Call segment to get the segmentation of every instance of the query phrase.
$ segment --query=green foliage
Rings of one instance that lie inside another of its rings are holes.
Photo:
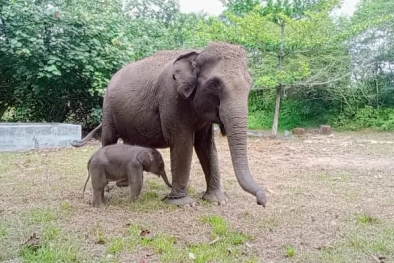
[[[389,0],[361,0],[353,17],[333,18],[332,13],[340,4],[340,0],[263,0],[222,0],[226,9],[218,18],[203,13],[181,14],[178,0],[149,0],[127,1],[113,0],[102,2],[90,0],[61,1],[57,0],[29,1],[0,1],[0,4],[0,78],[0,119],[7,121],[34,121],[79,122],[86,128],[94,127],[101,121],[103,93],[112,75],[127,63],[144,58],[159,50],[202,47],[211,41],[225,41],[241,45],[246,49],[249,60],[249,69],[253,78],[253,89],[249,101],[249,127],[253,129],[268,128],[273,124],[275,100],[278,91],[284,90],[279,117],[279,129],[290,129],[296,126],[314,126],[326,123],[345,129],[377,128],[383,130],[392,130],[394,101],[393,71],[388,66],[394,64],[394,2]],[[281,34],[281,27],[285,30],[283,40]],[[282,58],[280,69],[278,58]],[[283,54],[280,50],[283,42]]]
[[[51,121],[64,121],[70,113],[81,111],[86,114],[99,102],[110,76],[121,66],[132,59],[133,51],[130,44],[131,35],[125,35],[127,18],[122,14],[120,1],[114,1],[99,3],[95,1],[73,1],[72,6],[62,1],[41,1],[37,2],[25,1],[6,1],[1,7],[1,19],[3,26],[2,38],[0,38],[0,57],[2,61],[3,82],[13,83],[12,88],[7,89],[8,97],[0,99],[0,103],[4,103],[4,99],[8,99],[8,106],[15,106],[15,111],[10,120]],[[53,6],[48,9],[48,3]],[[13,98],[10,103],[9,97]]]
[[[328,110],[337,106],[330,101],[326,101],[321,99],[317,100],[305,100],[311,94],[307,94],[296,98],[283,98],[281,106],[281,110],[279,118],[279,130],[290,130],[295,127],[317,127],[322,124],[329,123],[333,115],[336,116],[338,113]],[[274,113],[274,104],[275,102],[273,98],[267,99],[262,91],[254,91],[250,93],[249,102],[249,124],[248,122],[249,129],[267,129],[271,127]]]
[[[339,116],[333,120],[333,125],[343,129],[352,130],[360,130],[366,128],[370,128],[382,131],[390,131],[394,130],[394,108],[389,108],[377,109],[367,105],[364,107],[359,109],[354,113],[345,109],[345,111],[339,114]]]

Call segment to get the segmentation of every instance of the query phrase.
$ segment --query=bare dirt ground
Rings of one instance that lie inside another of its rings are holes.
[[[101,209],[93,209],[89,204],[91,197],[91,185],[89,181],[83,200],[81,198],[82,188],[87,176],[86,163],[89,157],[100,145],[96,142],[79,149],[70,148],[58,150],[0,154],[0,262],[373,262],[394,262],[394,135],[390,133],[334,133],[334,137],[322,136],[308,136],[300,138],[274,139],[264,137],[248,139],[248,155],[251,171],[256,181],[267,190],[268,203],[266,208],[257,205],[254,197],[242,190],[236,181],[226,138],[217,134],[216,139],[224,188],[230,204],[223,206],[216,206],[202,201],[200,197],[205,189],[205,179],[197,158],[193,157],[190,186],[190,194],[197,202],[196,208],[178,208],[164,204],[160,200],[169,190],[161,179],[146,173],[141,199],[133,204],[128,203],[127,188],[113,188],[109,195],[109,205]],[[169,149],[160,150],[165,160],[169,177]],[[39,238],[30,240],[30,246],[22,246],[34,232]]]

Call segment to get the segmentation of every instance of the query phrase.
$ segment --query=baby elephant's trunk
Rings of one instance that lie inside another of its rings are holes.
[[[171,188],[172,188],[172,186],[169,181],[165,171],[164,168],[161,174],[162,177],[165,183]]]

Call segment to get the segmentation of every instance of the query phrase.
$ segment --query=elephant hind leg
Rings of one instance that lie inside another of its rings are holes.
[[[112,114],[109,110],[104,110],[103,113],[103,118],[102,137],[102,147],[108,146],[109,145],[116,144],[119,138],[118,134],[116,130]]]

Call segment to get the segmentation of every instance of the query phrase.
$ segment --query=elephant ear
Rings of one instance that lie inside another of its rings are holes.
[[[193,51],[179,56],[176,58],[173,64],[173,79],[177,81],[178,85],[177,86],[177,92],[185,99],[189,98],[195,89],[197,85],[198,69],[196,66],[195,60],[199,53]]]
[[[142,164],[145,169],[149,169],[150,166],[153,161],[153,154],[149,151],[143,151],[137,155],[137,157],[138,161]]]

